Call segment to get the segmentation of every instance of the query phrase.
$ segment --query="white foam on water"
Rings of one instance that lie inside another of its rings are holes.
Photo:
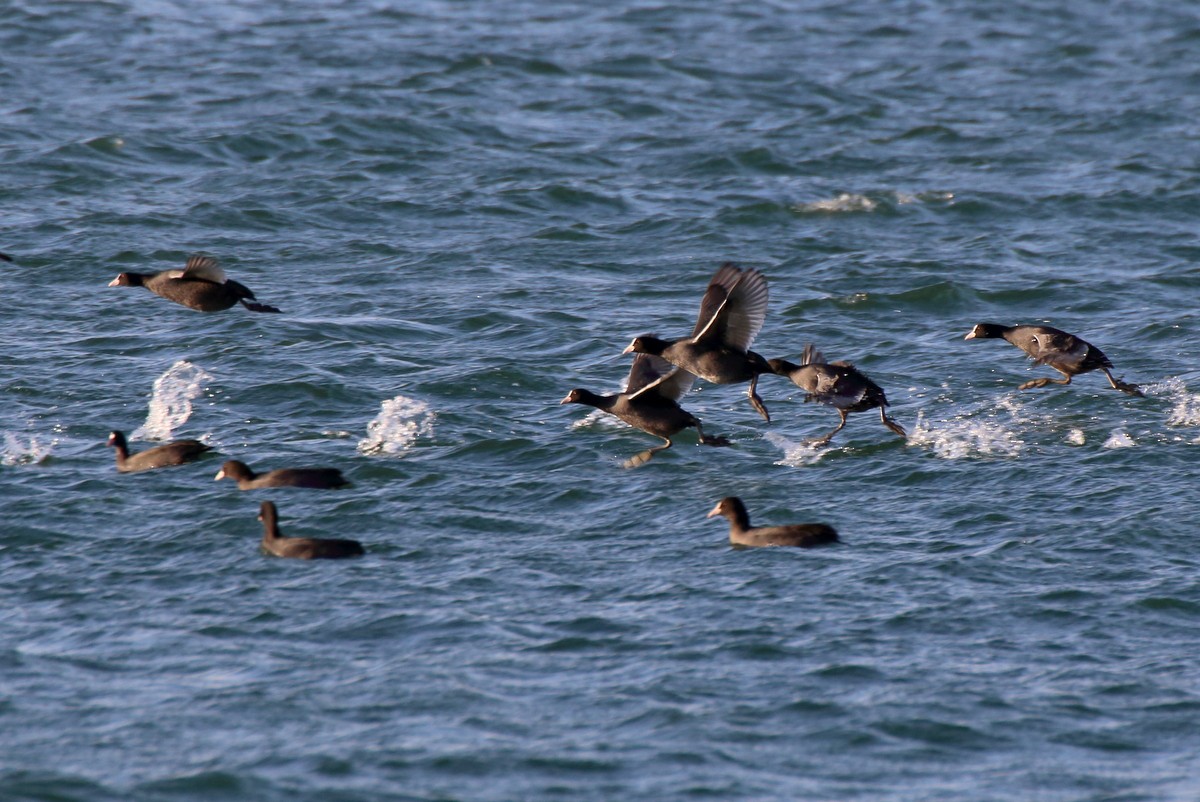
[[[1200,426],[1200,394],[1190,393],[1185,383],[1177,377],[1172,377],[1164,381],[1142,386],[1143,392],[1151,396],[1168,398],[1172,405],[1167,417],[1167,426],[1193,427]]]
[[[811,440],[792,440],[774,432],[770,432],[765,435],[766,440],[783,451],[784,457],[774,464],[790,467],[803,467],[817,463],[831,450],[825,445],[814,444]]]
[[[27,442],[21,436],[10,432],[4,432],[3,445],[0,449],[0,464],[7,466],[28,465],[41,463],[51,455],[56,440],[48,444],[39,441],[36,436],[30,436]]]
[[[1085,434],[1082,429],[1074,428],[1069,431],[1064,439],[1067,444],[1081,446],[1085,444],[1086,440]]]
[[[400,395],[382,402],[381,411],[367,426],[367,437],[358,442],[358,451],[365,455],[376,455],[397,456],[407,451],[418,437],[431,435],[436,415],[425,402]]]
[[[1128,433],[1121,429],[1115,429],[1104,443],[1102,447],[1106,449],[1111,449],[1135,447],[1137,444]]]
[[[629,425],[614,416],[598,409],[592,409],[587,415],[574,421],[570,424],[570,428],[574,429],[594,426],[599,425],[607,426],[611,428],[627,428]]]
[[[800,212],[817,213],[839,213],[872,212],[880,206],[878,201],[866,195],[855,193],[841,193],[835,197],[795,205],[793,209]],[[953,203],[955,198],[954,193],[941,191],[911,193],[897,191],[879,194],[890,197],[898,205],[907,205],[919,203]]]
[[[997,405],[997,410],[1009,414],[1009,421],[998,420],[994,417],[985,417],[977,412],[967,412],[948,419],[932,421],[926,417],[924,410],[918,410],[916,424],[909,433],[908,445],[929,447],[936,456],[945,459],[960,459],[979,456],[992,457],[1018,457],[1025,444],[1018,432],[1018,426],[1025,421],[1022,406],[1006,399]]]
[[[834,198],[815,201],[796,205],[797,209],[804,212],[871,212],[878,206],[877,202],[864,195],[849,193],[843,193]]]
[[[155,380],[146,421],[130,435],[130,440],[165,440],[170,438],[173,431],[188,420],[192,412],[192,400],[202,393],[206,384],[215,378],[201,367],[181,359]]]

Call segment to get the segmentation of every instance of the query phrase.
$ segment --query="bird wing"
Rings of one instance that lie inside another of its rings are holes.
[[[676,367],[660,357],[649,354],[638,354],[633,363],[626,383],[625,392],[629,397],[633,398],[646,394],[654,394],[666,399],[676,401],[689,391],[695,379],[694,375],[687,371]]]
[[[710,340],[740,351],[746,351],[762,328],[768,306],[768,287],[766,277],[756,269],[743,269],[727,262],[714,274],[702,301],[696,325],[692,335],[692,341]]]
[[[1062,360],[1073,362],[1084,359],[1089,347],[1088,343],[1069,333],[1048,327],[1040,327],[1029,331],[1028,347],[1022,346],[1034,361],[1040,365],[1051,361]]]
[[[218,284],[226,284],[226,277],[216,258],[200,255],[192,255],[187,261],[184,269],[176,274],[172,271],[172,277],[179,278],[185,277],[190,279],[207,281]]]
[[[809,365],[824,364],[825,360],[821,352],[811,343],[807,343],[804,348],[802,354],[802,365]]]

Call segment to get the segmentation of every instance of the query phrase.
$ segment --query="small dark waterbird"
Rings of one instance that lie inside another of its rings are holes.
[[[907,437],[905,429],[885,413],[888,403],[883,389],[850,363],[843,361],[827,363],[821,353],[810,343],[804,349],[800,366],[783,359],[768,360],[773,373],[786,377],[806,392],[805,402],[816,402],[833,406],[840,415],[840,421],[837,427],[827,435],[808,441],[816,446],[825,444],[846,425],[848,413],[878,408],[882,424],[901,437]]]
[[[264,523],[264,530],[261,546],[263,551],[278,557],[302,559],[339,559],[364,555],[365,550],[361,543],[352,539],[287,537],[283,535],[278,525],[278,513],[275,503],[265,500],[261,505],[258,519]]]
[[[726,263],[712,277],[702,301],[694,330],[689,338],[665,340],[649,335],[637,336],[624,351],[658,356],[698,377],[715,384],[732,384],[749,381],[748,397],[755,410],[769,423],[769,413],[756,391],[758,375],[771,372],[767,360],[749,349],[762,327],[768,306],[768,287],[766,279],[761,272]]]
[[[147,449],[135,454],[130,454],[125,435],[119,431],[111,431],[106,445],[115,449],[116,468],[120,472],[137,472],[159,468],[176,466],[197,460],[212,447],[194,439],[179,440]]]
[[[188,259],[184,268],[164,271],[153,274],[122,272],[107,286],[141,286],[166,299],[198,311],[213,312],[227,309],[239,302],[252,312],[280,313],[278,308],[257,302],[254,293],[243,284],[227,278],[215,258],[194,254]]]
[[[774,526],[752,527],[745,505],[739,497],[725,497],[708,513],[707,518],[722,516],[730,522],[730,544],[736,547],[792,546],[805,548],[834,543],[840,541],[837,532],[830,526],[820,523],[809,523]]]
[[[634,456],[623,464],[628,468],[637,467],[649,461],[656,452],[671,447],[673,436],[686,428],[693,427],[698,431],[700,444],[715,446],[728,446],[728,439],[703,434],[699,420],[678,405],[678,399],[690,389],[695,377],[687,371],[674,367],[661,358],[646,354],[639,354],[634,360],[623,392],[616,395],[600,395],[585,389],[575,388],[559,404],[576,403],[594,407],[614,416],[634,427],[664,440],[664,445],[653,447]]]
[[[229,460],[224,463],[214,480],[229,479],[236,481],[240,490],[289,487],[319,489],[333,489],[350,485],[339,469],[329,468],[284,468],[257,474],[243,462],[236,460]]]
[[[1062,374],[1064,379],[1058,380],[1043,377],[1023,383],[1018,389],[1023,390],[1043,387],[1052,383],[1066,385],[1070,384],[1073,376],[1096,370],[1103,371],[1112,388],[1139,397],[1145,396],[1137,385],[1114,378],[1110,371],[1114,366],[1100,349],[1076,336],[1049,326],[1027,325],[1007,326],[991,323],[979,323],[963,338],[967,340],[978,339],[1003,339],[1027,353],[1035,364],[1048,366]]]

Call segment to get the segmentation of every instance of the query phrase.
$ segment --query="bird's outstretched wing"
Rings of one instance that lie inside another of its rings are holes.
[[[769,292],[766,277],[755,269],[744,269],[727,262],[713,276],[706,291],[692,336],[692,342],[706,341],[723,344],[736,350],[744,351],[748,349],[763,326],[767,309]]]

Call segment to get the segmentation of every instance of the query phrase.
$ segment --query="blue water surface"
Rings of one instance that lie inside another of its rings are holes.
[[[1200,21],[1187,5],[1078,2],[739,3],[417,2],[14,1],[0,8],[0,222],[0,355],[0,800],[1022,800],[1119,802],[1200,799],[1199,371]],[[773,420],[764,424],[737,388],[698,383],[682,403],[731,447],[704,448],[691,432],[636,471],[620,464],[656,440],[561,398],[574,386],[615,393],[630,366],[620,352],[635,334],[687,335],[709,276],[726,260],[765,272],[771,307],[754,350],[795,360],[807,342],[857,365],[885,388],[904,440],[862,412],[824,449],[805,444],[838,420],[780,377],[759,383]],[[1100,373],[1026,392],[1019,384],[1051,373],[1004,342],[962,340],[976,322],[1047,322],[1093,341],[1146,398],[1114,392]],[[198,313],[139,290],[106,287],[118,272],[175,269],[202,251],[284,314]],[[742,496],[756,524],[820,520],[840,530],[844,544],[826,549],[731,550],[724,521],[703,517],[725,495]],[[286,534],[360,538],[369,553],[354,562],[302,562],[262,556],[257,508],[275,500]],[[212,477],[232,457],[258,468],[330,464],[354,482],[347,491],[244,491]],[[135,451],[171,437],[201,437],[218,451],[195,466],[118,475],[106,435],[128,431]]]

